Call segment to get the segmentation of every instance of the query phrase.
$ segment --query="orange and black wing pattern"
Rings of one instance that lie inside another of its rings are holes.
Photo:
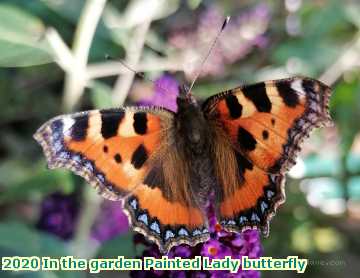
[[[35,133],[34,138],[41,144],[47,159],[49,168],[67,168],[86,179],[104,197],[111,200],[122,200],[124,208],[134,229],[156,243],[162,252],[167,252],[172,246],[184,243],[193,245],[208,238],[207,222],[200,208],[194,203],[190,203],[181,192],[172,190],[178,184],[170,184],[163,172],[165,162],[172,163],[163,159],[171,144],[169,140],[173,124],[174,113],[165,109],[155,107],[151,108],[131,107],[125,108],[87,111],[69,115],[59,116],[47,122]]]
[[[220,177],[219,183],[217,213],[219,222],[228,230],[239,231],[249,228],[260,228],[266,235],[268,231],[268,222],[275,213],[276,209],[285,199],[284,187],[285,173],[295,162],[296,155],[300,150],[300,144],[309,134],[312,129],[331,122],[328,110],[328,104],[331,91],[329,87],[319,81],[308,78],[296,77],[293,78],[263,82],[230,90],[211,97],[203,105],[204,114],[220,138],[227,138],[229,147],[225,152],[228,156],[228,165],[220,165],[219,160],[215,161],[215,168],[228,167],[232,170],[231,161],[237,165],[237,182],[223,182]]]

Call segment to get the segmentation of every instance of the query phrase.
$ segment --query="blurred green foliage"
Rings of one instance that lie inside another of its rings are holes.
[[[224,76],[201,77],[194,89],[195,96],[203,98],[222,90],[262,79],[273,79],[295,74],[329,78],[334,91],[331,101],[331,113],[336,126],[314,134],[306,145],[309,150],[304,153],[305,171],[301,178],[289,178],[287,184],[287,200],[271,223],[271,236],[263,240],[265,255],[276,257],[299,255],[312,261],[305,274],[310,277],[327,276],[359,277],[360,241],[360,177],[360,32],[360,1],[319,0],[315,1],[266,1],[271,8],[272,16],[266,33],[267,45],[263,48],[256,48],[235,63],[226,65]],[[55,0],[2,0],[0,6],[0,94],[0,255],[25,255],[58,256],[70,254],[71,242],[64,242],[54,236],[39,231],[35,228],[40,202],[49,193],[59,191],[66,193],[78,192],[82,194],[83,182],[67,171],[48,171],[39,147],[32,138],[34,131],[49,118],[62,113],[64,73],[56,63],[52,63],[56,58],[46,38],[46,31],[49,26],[56,30],[70,47],[85,1]],[[125,57],[127,44],[133,33],[133,27],[141,21],[145,1],[108,1],[104,12],[106,16],[101,19],[92,42],[89,57],[90,63],[106,62],[105,56]],[[211,0],[172,1],[157,13],[146,40],[142,60],[146,61],[176,53],[167,40],[167,34],[181,22],[200,16],[202,10],[214,4]],[[335,192],[330,190],[325,199],[342,199],[345,207],[341,213],[330,215],[310,205],[303,187],[310,180],[315,187],[317,179],[326,177],[337,184]],[[117,76],[111,76],[94,80],[87,87],[77,108],[81,109],[112,107],[111,93]],[[127,256],[135,255],[130,233],[106,243],[98,249],[94,256],[114,257],[123,252]],[[216,1],[223,12],[235,15],[263,1]],[[291,23],[291,15],[299,24],[299,32],[291,35],[286,26]],[[75,277],[82,274],[55,272],[50,277]],[[293,274],[285,273],[264,273],[263,277],[287,277]],[[292,2],[302,3],[296,11],[285,7]],[[160,75],[162,69],[146,72],[148,78]],[[115,17],[119,25],[112,26],[108,21]],[[40,277],[33,274],[20,274],[21,277]],[[1,277],[13,276],[7,273],[1,273]],[[340,265],[330,265],[334,261]],[[342,56],[349,52],[348,58]]]

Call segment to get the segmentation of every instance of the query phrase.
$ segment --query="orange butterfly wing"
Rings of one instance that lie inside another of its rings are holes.
[[[266,234],[268,230],[268,222],[278,206],[285,200],[284,185],[284,172],[290,168],[295,162],[296,155],[300,149],[300,144],[309,134],[312,129],[330,122],[330,117],[328,113],[328,103],[331,89],[319,81],[313,79],[297,77],[293,78],[263,82],[230,90],[210,98],[203,104],[203,110],[210,123],[220,126],[222,131],[229,139],[234,151],[239,170],[239,182],[236,188],[229,190],[227,183],[221,185],[223,194],[218,202],[218,218],[221,224],[229,230],[239,231],[251,227],[260,227]]]
[[[49,168],[66,168],[85,178],[104,197],[113,200],[122,200],[124,208],[135,230],[140,232],[157,243],[161,251],[165,252],[173,246],[182,243],[195,244],[208,238],[207,222],[199,207],[186,203],[182,196],[171,191],[172,185],[167,184],[161,177],[161,168],[155,166],[162,162],[161,150],[168,145],[167,139],[173,123],[173,113],[161,108],[119,108],[121,109],[95,110],[57,117],[49,121],[39,128],[34,137],[42,146],[47,159]]]

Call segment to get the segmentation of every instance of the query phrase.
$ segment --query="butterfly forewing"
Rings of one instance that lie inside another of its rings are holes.
[[[217,137],[228,138],[232,148],[227,148],[230,157],[235,157],[236,167],[232,165],[221,165],[215,153],[215,169],[230,169],[237,168],[238,172],[229,174],[238,176],[237,183],[230,182],[220,174],[219,181],[220,185],[217,209],[219,222],[229,230],[241,230],[248,227],[261,227],[266,234],[268,230],[268,220],[275,212],[277,206],[284,201],[285,197],[283,188],[284,174],[295,162],[296,155],[300,149],[300,144],[309,134],[312,129],[330,122],[330,117],[328,113],[328,103],[331,89],[319,81],[313,79],[297,77],[279,80],[262,82],[252,85],[237,88],[221,93],[210,98],[203,104],[203,111],[211,126],[216,127]],[[225,164],[233,164],[235,159],[230,159]]]

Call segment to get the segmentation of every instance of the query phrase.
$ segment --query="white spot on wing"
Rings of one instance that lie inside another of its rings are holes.
[[[242,117],[248,117],[254,114],[257,110],[253,102],[248,99],[242,94],[237,94],[236,96],[238,100],[238,101],[242,106]]]
[[[137,202],[134,198],[130,203],[131,207],[135,210],[137,209]]]
[[[165,234],[165,240],[168,240],[170,238],[174,238],[175,236],[175,235],[172,231],[168,230],[167,230]],[[200,233],[199,230],[198,232]]]
[[[87,131],[87,137],[92,138],[92,140],[100,140],[101,137],[102,139],[101,130],[102,123],[101,120],[101,115],[99,111],[91,111],[93,112],[89,113],[89,128]]]
[[[263,214],[265,211],[268,207],[268,206],[263,200],[261,203],[261,210]]]
[[[243,223],[248,221],[246,217],[244,216],[240,216],[239,220],[242,225]]]
[[[295,79],[291,84],[291,88],[297,92],[299,97],[305,97],[306,95],[306,91],[305,93],[304,88],[302,84],[302,80],[300,79]]]
[[[193,236],[197,236],[202,234],[201,233],[200,230],[197,229],[193,231]]]
[[[56,153],[63,149],[63,145],[62,145],[61,141],[55,141],[53,147]]]
[[[142,214],[138,216],[138,221],[140,221],[144,223],[146,225],[148,225],[148,218],[146,214]]]
[[[127,137],[137,136],[133,126],[134,120],[134,112],[127,110],[125,114],[125,116],[120,125],[120,127],[118,133],[120,136]]]
[[[160,228],[158,223],[157,222],[153,222],[150,227],[150,229],[154,231],[159,234],[160,234]]]
[[[182,228],[178,231],[178,235],[181,236],[188,236],[189,235],[186,229]]]
[[[260,222],[260,218],[258,216],[254,211],[251,218],[252,221]]]
[[[71,131],[72,126],[74,125],[75,121],[71,116],[66,116],[62,118],[63,126],[63,134],[67,136],[69,136]]]
[[[227,225],[231,225],[235,226],[236,224],[237,223],[233,220],[229,220],[227,223]]]

